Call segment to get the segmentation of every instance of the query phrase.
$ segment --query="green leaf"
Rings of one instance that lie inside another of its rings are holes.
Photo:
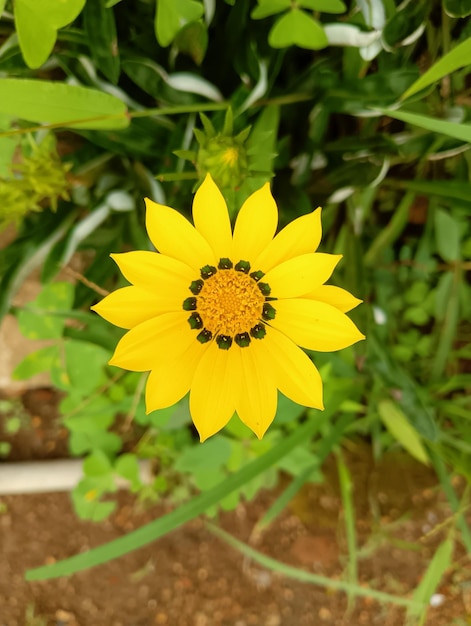
[[[383,400],[378,405],[378,411],[383,422],[389,431],[398,442],[415,458],[426,465],[430,463],[427,453],[417,432],[409,422],[400,408],[393,402],[389,400]]]
[[[111,474],[108,479],[104,478],[99,479],[88,477],[82,479],[72,492],[72,498],[75,510],[81,519],[88,519],[97,522],[104,520],[111,514],[116,507],[116,502],[100,502],[100,498],[107,492],[116,490],[115,489]]]
[[[324,48],[328,45],[328,40],[320,23],[315,20],[303,11],[296,9],[292,9],[276,21],[269,34],[269,42],[272,47],[277,48],[284,48],[293,45],[297,45],[302,48],[316,50]]]
[[[201,491],[206,491],[213,488],[224,479],[226,475],[221,468],[216,468],[214,469],[204,469],[196,470],[193,476],[197,489]]]
[[[54,46],[57,36],[57,30],[73,21],[79,15],[83,8],[86,0],[70,0],[59,2],[55,0],[15,0],[14,18],[20,46],[25,60],[28,66],[34,69],[39,67],[46,61]]]
[[[63,418],[64,423],[70,431],[80,433],[94,433],[98,431],[103,431],[110,427],[114,421],[115,409],[115,405],[108,400],[105,396],[96,396],[87,401],[87,403],[80,407],[80,411]],[[63,414],[77,409],[82,398],[76,394],[74,389],[61,403],[60,407]]]
[[[64,281],[51,283],[43,288],[43,289],[36,299],[35,302],[40,310],[50,311],[65,310],[69,309],[72,306],[74,294],[74,287],[71,283]]]
[[[115,21],[113,9],[106,6],[105,0],[92,0],[86,3],[83,15],[84,29],[86,40],[89,46],[94,60],[98,68],[111,82],[116,84],[118,80],[120,72],[120,60]]]
[[[318,467],[318,463],[313,453],[307,450],[307,448],[302,447],[298,447],[283,459],[277,466],[280,469],[294,477],[296,477],[309,468],[310,470],[310,474],[314,474],[313,467],[314,466]]]
[[[313,10],[311,11],[316,11],[334,14],[340,14],[346,12],[347,8],[345,4],[340,0],[297,0],[297,5],[303,8]]]
[[[160,429],[165,428],[172,416],[175,410],[175,406],[165,407],[167,408],[157,410],[147,414],[145,412],[137,412],[134,419],[138,424],[145,425],[151,425],[155,428]]]
[[[76,456],[80,456],[91,451],[99,449],[111,455],[116,454],[120,449],[122,445],[121,439],[117,434],[104,431],[98,431],[91,428],[83,432],[72,432],[69,441],[69,446],[72,454]]]
[[[201,3],[194,0],[158,0],[155,21],[155,34],[160,45],[164,47],[169,46],[177,34],[185,24],[198,20],[204,14],[204,9]]]
[[[226,463],[231,454],[231,446],[229,440],[225,437],[221,435],[216,435],[203,444],[188,448],[185,448],[176,461],[174,465],[175,470],[181,472],[196,472],[200,470],[210,470],[217,469]]]
[[[62,318],[52,315],[47,315],[48,310],[52,312],[57,310],[70,308],[73,298],[74,288],[70,283],[64,282],[58,282],[47,285],[35,300],[28,304],[24,309],[18,311],[17,318],[21,332],[29,339],[59,339],[62,335],[65,322]]]
[[[291,7],[291,0],[258,0],[258,6],[254,8],[251,14],[251,19],[262,19],[269,16],[285,11]]]
[[[65,369],[63,356],[60,351],[57,358],[52,361],[51,366],[49,373],[52,385],[58,389],[66,392],[70,392],[70,380]]]
[[[95,522],[100,522],[107,519],[114,511],[116,509],[117,503],[113,501],[107,501],[103,502],[99,501],[95,501],[89,502],[82,499],[79,505],[78,500],[74,496],[74,492],[72,492],[72,496],[75,510],[81,519],[86,519]]]
[[[471,183],[457,180],[423,180],[417,179],[415,180],[404,180],[400,181],[401,187],[423,194],[432,196],[436,195],[449,200],[451,199],[460,200],[467,203],[471,202]]]
[[[109,358],[109,353],[101,347],[94,344],[73,340],[69,340],[65,342],[64,349],[65,353],[66,369],[70,382],[76,393],[82,396],[86,396],[99,387],[104,381],[104,368]]]
[[[456,70],[471,64],[471,37],[459,44],[440,59],[431,67],[416,81],[405,91],[401,97],[401,101],[407,98]],[[471,0],[468,1],[471,7]]]
[[[57,29],[61,28],[72,22],[79,14],[83,8],[86,0],[65,0],[60,1],[56,0],[21,0],[21,3],[27,5],[35,11],[40,11],[44,19]],[[18,0],[15,1],[15,9],[17,8]]]
[[[86,477],[96,477],[111,474],[112,470],[110,460],[102,450],[95,450],[85,458],[83,464],[83,471]]]
[[[339,93],[329,88],[327,82],[325,86],[326,90],[325,105],[331,111],[358,114],[370,113],[372,109],[384,110],[387,106],[393,106],[405,90],[416,80],[419,75],[418,69],[409,65],[398,69],[379,70],[364,77],[360,80],[351,81],[342,83],[342,88]],[[394,150],[391,145],[388,149],[385,143],[390,143],[390,137],[381,134],[375,138],[377,143],[379,138],[383,144],[378,146],[382,152],[386,149],[390,152]],[[365,137],[357,138],[361,141],[365,141]],[[337,78],[333,84],[338,84]]]
[[[275,416],[275,420],[278,425],[293,422],[301,416],[305,411],[305,407],[299,405],[290,399],[283,395],[284,394],[278,393],[278,400],[277,411]]]
[[[295,447],[308,439],[317,427],[316,421],[311,419],[261,457],[248,464],[235,474],[231,475],[211,490],[202,493],[170,513],[116,540],[54,564],[40,567],[30,570],[26,574],[26,580],[43,580],[71,574],[109,561],[139,548],[161,537],[177,528],[186,522],[196,517],[228,495],[272,466]]]
[[[414,33],[420,33],[419,29],[424,26],[430,7],[428,3],[415,2],[403,3],[403,8],[395,13],[387,22],[383,30],[382,36],[386,44],[391,47],[399,45],[404,45]]]
[[[6,1],[7,0],[0,0],[0,17],[1,17],[5,7]]]
[[[446,571],[450,566],[454,547],[454,542],[449,536],[438,547],[428,567],[419,584],[413,593],[412,600],[425,606],[429,605],[431,597],[436,590]],[[418,623],[414,620],[421,615],[423,612],[410,607],[407,614],[406,624]]]
[[[129,124],[125,104],[115,96],[89,88],[57,82],[29,79],[7,78],[0,78],[0,85],[0,112],[16,118],[38,123],[56,124],[61,126],[85,129],[113,129],[126,128]]]
[[[178,32],[174,43],[178,50],[190,56],[197,65],[201,65],[203,61],[208,45],[208,31],[206,25],[201,22],[193,22],[186,25]]]
[[[451,262],[459,260],[461,255],[460,251],[461,245],[460,224],[456,221],[452,215],[444,210],[437,208],[434,215],[435,219],[435,234],[438,252],[445,261]]]
[[[471,142],[471,124],[464,124],[442,120],[418,114],[405,111],[386,109],[382,109],[381,112],[388,116],[419,127],[424,129],[458,139],[464,142]]]
[[[141,486],[141,482],[139,472],[139,464],[136,455],[131,453],[127,453],[118,457],[115,463],[114,470],[117,474],[130,482],[132,490],[137,490]]]
[[[443,6],[445,11],[449,16],[458,18],[465,17],[471,14],[471,0],[443,0]]]
[[[47,346],[27,355],[15,368],[12,374],[12,378],[16,380],[23,380],[28,379],[37,374],[51,369],[53,363],[59,356],[59,350],[58,346]]]

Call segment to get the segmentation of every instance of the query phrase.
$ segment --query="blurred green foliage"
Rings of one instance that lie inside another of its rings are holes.
[[[16,239],[0,253],[0,315],[13,310],[26,337],[51,339],[51,344],[25,358],[14,374],[21,379],[47,369],[55,386],[62,391],[61,417],[70,432],[70,454],[84,456],[84,478],[72,496],[79,516],[99,520],[113,510],[114,475],[124,476],[143,498],[171,497],[182,504],[183,517],[235,507],[241,498],[252,498],[261,487],[274,485],[281,470],[294,478],[262,526],[282,509],[306,480],[322,480],[322,461],[348,438],[369,438],[376,458],[397,445],[435,469],[455,515],[462,542],[471,550],[470,533],[459,511],[470,504],[455,494],[450,477],[456,473],[471,479],[471,454],[471,301],[469,277],[471,266],[471,111],[469,93],[471,37],[471,0],[348,0],[218,0],[73,1],[62,7],[48,0],[0,2],[0,226],[16,221]],[[272,178],[283,224],[321,204],[324,208],[323,250],[345,255],[335,280],[365,301],[352,315],[368,340],[337,355],[312,354],[325,382],[327,419],[281,398],[275,423],[263,441],[255,441],[240,423],[231,422],[225,431],[202,446],[195,444],[186,400],[171,408],[145,415],[141,374],[118,372],[106,363],[121,333],[87,310],[103,290],[122,285],[108,253],[150,247],[143,226],[145,196],[189,211],[192,191],[207,170],[217,177],[233,213],[251,192]],[[415,593],[422,613],[450,560],[453,537],[450,530]],[[44,289],[36,300],[18,311],[11,300],[27,275],[39,266]],[[350,478],[342,457],[338,456],[352,559],[355,553]],[[73,286],[55,279],[74,255],[81,259],[84,277]],[[137,471],[137,458],[152,458],[157,472],[153,486],[141,484]],[[292,446],[283,447],[306,421],[318,420],[318,428]],[[97,553],[94,564],[133,548],[131,536],[126,546]],[[33,573],[37,578],[58,575],[54,566]],[[355,592],[355,565],[350,569],[349,594]],[[161,524],[169,531],[178,524],[173,516]],[[162,533],[161,526],[145,535],[148,541]],[[203,499],[188,500],[197,489]]]

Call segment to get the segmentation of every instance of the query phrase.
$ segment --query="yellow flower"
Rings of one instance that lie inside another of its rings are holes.
[[[232,231],[225,199],[208,174],[193,198],[194,226],[174,209],[147,200],[146,227],[151,240],[158,252],[137,251],[111,255],[131,285],[113,292],[92,308],[113,324],[129,330],[119,342],[110,363],[131,371],[150,371],[146,388],[147,412],[173,405],[190,390],[190,413],[202,441],[222,429],[236,412],[241,420],[261,438],[274,418],[277,406],[277,389],[301,405],[323,409],[322,382],[318,370],[299,346],[310,350],[329,351],[342,349],[364,338],[345,313],[361,302],[345,290],[325,285],[341,256],[314,252],[321,239],[320,209],[294,220],[276,235],[278,210],[267,183],[244,202]]]

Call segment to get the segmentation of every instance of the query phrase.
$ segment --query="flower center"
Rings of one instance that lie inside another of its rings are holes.
[[[202,317],[205,327],[214,334],[219,333],[233,337],[237,334],[249,330],[259,321],[265,299],[254,280],[244,273],[232,269],[218,272],[206,280],[198,298],[198,311]]]
[[[182,308],[187,311],[193,311],[188,319],[191,328],[200,331],[197,338],[202,344],[215,338],[220,349],[229,349],[234,341],[241,347],[246,347],[250,344],[251,338],[260,339],[264,337],[266,332],[263,322],[274,318],[276,312],[272,305],[268,303],[270,291],[269,285],[260,281],[263,276],[261,271],[250,272],[250,264],[246,261],[241,260],[234,266],[230,259],[224,258],[219,261],[218,267],[204,266],[200,271],[201,278],[192,282],[189,288],[194,297],[185,298]]]

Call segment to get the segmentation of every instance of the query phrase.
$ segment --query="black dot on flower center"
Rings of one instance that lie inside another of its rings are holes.
[[[252,329],[251,327],[250,334],[251,336],[256,339],[262,339],[264,338],[266,334],[266,330],[264,324],[260,323],[261,324],[256,324]]]
[[[241,260],[235,265],[234,269],[237,271],[242,272],[246,274],[248,274],[250,270],[250,263],[247,261]]]
[[[191,282],[189,289],[195,296],[199,294],[204,285],[204,281],[202,279],[198,279]]]
[[[196,297],[189,297],[184,300],[183,305],[183,309],[186,311],[195,311],[197,308],[197,301]]]
[[[258,270],[250,273],[250,277],[257,282],[266,274],[260,270]]]
[[[197,313],[192,313],[188,319],[188,321],[192,330],[199,329],[203,328],[204,325],[200,315]]]
[[[233,265],[233,262],[228,258],[221,258],[218,264],[218,269],[224,270],[222,269],[232,269]]]
[[[207,265],[203,267],[202,267],[200,271],[200,273],[201,277],[205,280],[217,273],[217,268],[213,266]]]
[[[234,339],[236,344],[240,347],[245,347],[249,346],[251,340],[248,332],[245,332],[236,334]]]
[[[261,292],[264,296],[269,296],[271,292],[271,288],[269,284],[264,282],[258,282],[257,285]]]
[[[206,329],[203,329],[197,336],[197,340],[201,343],[203,344],[209,342],[212,338],[212,332]]]
[[[274,307],[270,304],[266,302],[263,306],[262,315],[263,319],[267,321],[275,319],[276,315],[276,311]]]
[[[216,337],[216,342],[219,348],[224,350],[228,350],[231,347],[233,340],[231,336],[221,334]]]

